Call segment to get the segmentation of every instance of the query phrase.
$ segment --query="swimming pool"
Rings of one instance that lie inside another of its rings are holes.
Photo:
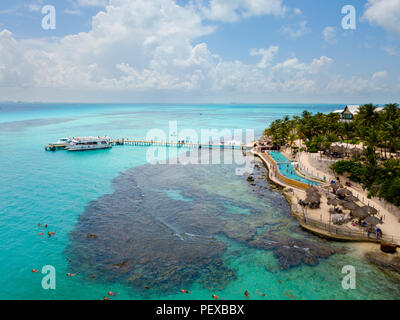
[[[268,153],[273,159],[277,164],[280,173],[286,177],[290,179],[294,180],[313,186],[321,185],[322,184],[302,177],[297,174],[295,169],[290,160],[284,156],[281,152],[277,151],[268,151]]]

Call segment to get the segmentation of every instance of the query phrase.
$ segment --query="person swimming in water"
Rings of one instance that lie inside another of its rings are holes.
[[[72,273],[67,273],[66,275],[69,277],[73,277],[79,274],[79,272],[75,273],[74,274]]]

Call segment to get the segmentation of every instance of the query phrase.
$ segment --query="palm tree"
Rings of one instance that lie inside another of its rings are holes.
[[[293,144],[294,146],[296,139],[297,141],[297,134],[296,136],[295,131],[293,131],[289,134],[288,138],[288,142],[290,146],[291,150],[291,153],[293,153]]]
[[[367,104],[362,106],[361,106],[357,115],[356,116],[356,121],[357,121],[363,126],[367,128],[371,128],[372,127],[376,124],[376,120],[378,119],[378,114],[376,110],[377,107],[372,104]]]
[[[384,116],[385,120],[390,122],[395,120],[398,119],[400,112],[399,105],[395,103],[389,103],[391,104],[386,104],[384,110]]]

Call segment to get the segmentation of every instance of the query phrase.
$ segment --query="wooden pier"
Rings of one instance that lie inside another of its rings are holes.
[[[111,145],[116,146],[121,146],[125,145],[134,146],[147,146],[145,147],[154,146],[158,146],[179,148],[200,149],[225,149],[240,150],[244,150],[248,147],[244,145],[237,146],[239,145],[214,144],[208,144],[180,142],[174,142],[152,141],[139,140],[119,139],[109,141]],[[44,147],[46,151],[55,151],[61,149],[65,149],[64,145],[50,144]]]
[[[198,148],[196,149],[206,148],[213,149],[211,148],[233,149],[242,150],[246,148],[246,146],[229,145],[221,144],[206,144],[182,142],[174,142],[152,141],[131,140],[121,139],[116,140],[112,140],[110,144],[117,145],[121,145],[144,146],[157,146],[185,148]]]

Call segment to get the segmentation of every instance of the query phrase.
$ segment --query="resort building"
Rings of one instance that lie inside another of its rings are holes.
[[[353,121],[356,114],[358,114],[360,106],[358,105],[348,105],[343,109],[345,110],[337,110],[333,112],[341,115],[341,120],[344,121]],[[381,111],[385,108],[381,107],[378,107],[377,109],[376,107],[376,111],[380,112]]]

